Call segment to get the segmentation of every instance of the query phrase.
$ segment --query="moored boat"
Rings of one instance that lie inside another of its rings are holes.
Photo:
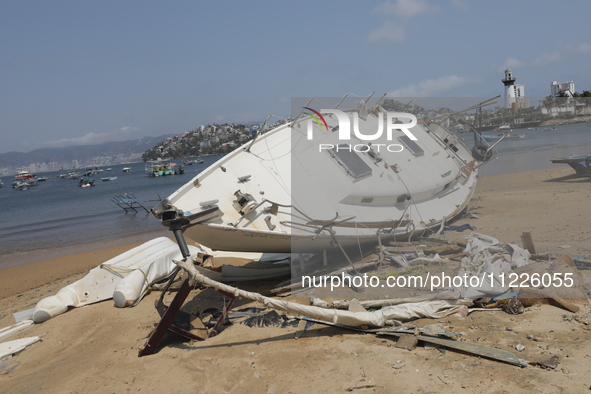
[[[525,138],[525,134],[521,134],[511,133],[505,135],[502,133],[500,133],[495,135],[491,134],[483,134],[482,137],[487,141],[496,141],[503,137],[504,136],[503,140],[516,140]]]
[[[490,132],[486,134],[482,134],[482,137],[487,141],[496,141],[502,138],[505,140],[512,140],[521,139],[525,138],[525,134],[520,134],[513,132],[509,124],[504,124],[498,127],[497,127]]]
[[[79,178],[78,179],[78,183],[80,187],[87,187],[94,186],[95,181],[89,174],[85,174],[85,175]]]
[[[183,174],[184,172],[184,166],[174,163],[169,160],[165,159],[157,159],[159,160],[150,161],[145,164],[145,171],[147,176],[154,177]]]
[[[21,180],[19,181],[13,182],[12,187],[17,190],[28,190],[30,186],[35,186],[36,184],[37,183],[25,180]]]
[[[18,186],[22,188],[35,185],[37,181],[36,175],[30,172],[24,168],[17,168],[15,172],[15,177],[12,182],[12,186],[16,188]]]

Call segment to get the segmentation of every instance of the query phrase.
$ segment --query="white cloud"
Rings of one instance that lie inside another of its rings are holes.
[[[369,34],[368,39],[370,42],[387,41],[397,42],[401,42],[405,40],[405,34],[404,30],[401,26],[397,25],[390,21],[385,21],[381,26],[373,31]]]
[[[568,49],[572,52],[574,52],[580,54],[591,54],[591,45],[587,43],[582,43],[575,47],[569,47]]]
[[[529,60],[525,61],[510,57],[508,58],[496,68],[498,72],[502,72],[508,68],[513,69],[529,67],[543,67],[553,63],[559,62],[564,60],[564,57],[558,52],[556,51],[551,53],[544,53],[537,56]]]
[[[121,128],[120,131],[124,133],[132,133],[140,130],[140,128],[139,127],[125,126]]]
[[[453,90],[462,86],[470,85],[476,83],[476,79],[469,77],[462,77],[455,75],[450,75],[432,79],[424,80],[418,83],[409,85],[405,87],[397,89],[389,93],[390,96],[401,97],[430,97],[445,92]]]
[[[397,0],[394,2],[388,1],[375,7],[374,11],[380,13],[389,14],[393,14],[405,17],[410,17],[429,12],[435,12],[440,11],[438,7],[430,4],[425,0]]]
[[[134,134],[141,129],[138,127],[124,126],[122,128],[103,133],[95,133],[91,132],[79,137],[49,141],[38,144],[36,148],[40,148],[63,147],[75,145],[93,145],[111,141],[122,141],[134,138]]]
[[[582,43],[576,46],[570,45],[565,45],[552,52],[546,53],[542,53],[525,61],[510,57],[505,60],[502,64],[497,67],[497,71],[501,72],[508,68],[540,67],[544,67],[554,63],[564,62],[571,54],[591,54],[591,44],[586,43]]]
[[[563,60],[563,58],[557,51],[550,53],[544,53],[535,57],[531,62],[532,66],[543,67],[549,64],[559,62]]]
[[[503,72],[508,68],[520,68],[524,66],[525,62],[522,61],[515,58],[510,57],[505,60],[497,69],[499,72]]]

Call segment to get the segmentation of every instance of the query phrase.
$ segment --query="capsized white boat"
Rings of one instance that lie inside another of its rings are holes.
[[[429,229],[437,228],[463,210],[473,194],[476,183],[478,162],[460,139],[438,123],[420,120],[411,124],[404,117],[396,118],[378,105],[367,110],[363,101],[356,109],[330,114],[321,105],[308,102],[307,108],[323,118],[321,123],[304,113],[266,132],[262,131],[256,138],[217,161],[152,209],[153,214],[166,225],[181,229],[186,236],[210,248],[222,250],[267,252],[316,251],[332,248],[337,244],[344,248],[390,238],[405,239]],[[379,130],[391,130],[387,144],[366,141]],[[350,140],[343,140],[338,127],[348,126],[354,125],[359,133],[350,133]],[[408,131],[417,139],[411,140]]]

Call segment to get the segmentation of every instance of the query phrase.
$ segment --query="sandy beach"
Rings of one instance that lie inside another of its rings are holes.
[[[35,325],[11,339],[40,335],[43,341],[0,364],[0,393],[56,392],[60,393],[127,392],[330,392],[425,393],[448,392],[508,393],[527,392],[555,393],[588,391],[591,386],[588,370],[591,363],[591,306],[581,300],[576,304],[582,309],[575,314],[551,305],[533,305],[519,315],[510,315],[502,311],[473,312],[466,317],[449,316],[442,319],[420,319],[413,322],[420,327],[437,324],[446,331],[460,334],[460,340],[513,351],[519,343],[525,347],[518,357],[537,362],[558,355],[559,363],[556,369],[523,368],[454,351],[419,346],[412,351],[396,348],[394,340],[316,324],[295,340],[296,327],[250,328],[241,324],[230,325],[218,335],[203,342],[190,342],[170,334],[156,355],[139,358],[137,353],[160,318],[153,305],[161,292],[152,292],[135,308],[118,309],[109,301],[71,310],[44,323]],[[469,207],[472,218],[461,218],[455,224],[470,224],[480,232],[520,246],[522,232],[531,232],[538,255],[547,253],[554,258],[564,254],[591,259],[591,215],[585,206],[591,194],[589,178],[572,177],[573,169],[558,165],[551,169],[482,177]],[[38,301],[84,276],[88,270],[142,243],[131,242],[0,269],[0,328],[14,324],[13,313],[33,308]],[[192,307],[202,309],[222,306],[222,296],[211,290],[193,290],[189,297]],[[239,287],[264,293],[278,282],[268,281]],[[591,271],[580,270],[587,289],[591,289]],[[233,310],[249,306],[262,307],[246,300],[238,300]],[[446,232],[451,240],[463,234]]]

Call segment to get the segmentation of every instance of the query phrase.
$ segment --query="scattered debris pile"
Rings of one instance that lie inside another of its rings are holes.
[[[372,254],[337,270],[328,271],[328,267],[322,263],[327,258],[309,257],[303,264],[314,265],[316,276],[321,277],[339,274],[356,275],[363,273],[374,275],[378,283],[409,274],[426,279],[435,275],[452,275],[456,278],[475,278],[473,282],[464,280],[457,285],[453,280],[448,284],[438,282],[429,292],[416,288],[406,288],[394,296],[360,301],[353,297],[328,301],[314,295],[318,288],[304,287],[302,281],[291,286],[281,284],[271,292],[282,295],[309,292],[311,306],[267,296],[221,283],[205,276],[196,267],[195,262],[188,260],[174,261],[189,277],[188,282],[214,289],[234,299],[243,298],[257,301],[268,310],[229,312],[228,319],[248,317],[243,323],[251,327],[284,326],[293,318],[302,319],[295,337],[301,336],[312,324],[324,324],[376,335],[397,338],[397,347],[412,350],[419,342],[439,348],[447,348],[520,366],[534,365],[544,368],[555,368],[558,362],[556,357],[538,362],[526,361],[509,351],[457,340],[457,334],[438,330],[420,329],[408,322],[422,317],[439,318],[455,314],[463,317],[475,311],[502,310],[510,314],[519,314],[535,304],[549,304],[574,313],[580,309],[574,302],[589,303],[587,290],[572,258],[567,254],[551,260],[548,255],[533,255],[527,250],[513,244],[504,244],[489,236],[473,233],[452,242],[440,237],[424,238],[414,243],[395,243],[378,246]],[[355,293],[372,289],[356,286],[345,290]],[[292,256],[292,275],[297,264],[298,256]],[[521,351],[526,348],[519,343],[514,350]],[[285,312],[285,317],[275,311]]]

